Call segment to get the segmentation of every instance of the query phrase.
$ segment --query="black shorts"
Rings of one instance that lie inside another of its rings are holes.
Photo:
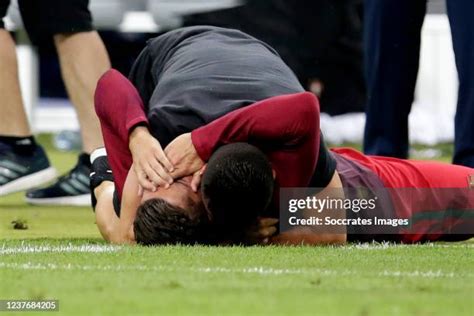
[[[31,40],[35,45],[42,41],[51,39],[54,35],[62,33],[73,33],[89,31],[93,30],[92,21],[92,17],[88,8],[89,0],[18,0],[19,8],[25,28]],[[4,28],[3,18],[5,17],[11,0],[0,0],[0,28]]]

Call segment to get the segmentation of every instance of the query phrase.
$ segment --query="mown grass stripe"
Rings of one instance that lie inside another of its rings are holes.
[[[117,246],[107,245],[86,245],[74,246],[70,245],[64,246],[35,246],[23,245],[18,247],[6,247],[4,246],[0,248],[0,255],[18,254],[25,253],[69,253],[73,252],[82,253],[96,253],[113,252],[118,250],[122,247]]]
[[[70,264],[36,263],[32,262],[20,263],[10,263],[0,262],[0,269],[27,270],[65,270],[88,271],[111,271],[115,272],[128,271],[164,272],[168,273],[173,272],[215,273],[236,274],[251,274],[275,276],[276,275],[308,275],[347,276],[387,277],[430,278],[451,278],[460,277],[458,278],[474,277],[474,274],[464,273],[460,274],[453,272],[448,272],[441,270],[433,270],[421,271],[417,270],[411,271],[396,271],[386,270],[374,273],[351,270],[310,269],[282,269],[267,267],[246,267],[238,268],[216,267],[175,267],[160,265],[149,266],[143,265],[132,265],[128,266],[114,265],[90,265]]]

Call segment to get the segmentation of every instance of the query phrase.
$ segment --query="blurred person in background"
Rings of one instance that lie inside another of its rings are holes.
[[[408,118],[414,98],[414,93],[419,64],[421,30],[426,10],[427,0],[365,0],[365,54],[368,96],[364,148],[366,154],[407,158],[409,149],[408,128]],[[471,16],[474,11],[474,1],[447,0],[447,11],[451,26],[453,45],[460,84],[455,125],[455,152],[453,162],[457,164],[474,167],[474,133],[472,126],[474,114],[474,20]]]
[[[242,6],[185,16],[184,21],[184,26],[202,25],[211,25],[229,28],[236,28],[261,40],[272,46],[295,73],[305,89],[316,94],[321,99],[321,110],[331,115],[336,115],[351,112],[363,112],[366,98],[363,73],[362,30],[362,0],[301,0],[297,1],[277,0],[245,0]]]
[[[94,149],[103,145],[99,121],[95,114],[93,98],[96,84],[100,76],[110,68],[110,61],[104,45],[97,32],[93,30],[91,13],[88,8],[89,0],[63,1],[59,0],[37,1],[18,0],[18,4],[25,28],[33,44],[40,45],[46,41],[53,40],[59,57],[62,75],[69,96],[76,109],[81,129],[83,152],[79,156],[77,163],[70,171],[48,187],[28,191],[26,195],[28,203],[38,204],[90,205],[89,175],[90,171],[89,155]],[[52,168],[43,148],[35,141],[24,110],[19,83],[17,59],[14,40],[4,26],[3,19],[0,19],[0,94],[2,98],[0,105],[0,195],[26,190],[42,185],[56,177],[56,170]],[[0,0],[0,18],[4,18],[10,4],[10,0]]]

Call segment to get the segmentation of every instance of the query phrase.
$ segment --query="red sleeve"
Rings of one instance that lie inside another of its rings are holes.
[[[148,121],[144,111],[144,106],[140,96],[137,90],[130,81],[117,70],[111,69],[102,76],[98,82],[95,97],[96,99],[106,99],[108,102],[95,102],[96,111],[99,117],[108,117],[107,123],[121,136],[126,138],[128,143],[128,134],[133,127],[140,123],[148,125]]]
[[[98,82],[95,94],[95,109],[100,121],[103,137],[109,160],[114,176],[114,181],[120,198],[127,175],[132,163],[132,157],[129,150],[128,141],[129,133],[132,128],[140,123],[148,125],[148,121],[144,111],[144,105],[136,89],[127,78],[117,71],[112,69],[108,71],[102,76]]]
[[[201,159],[208,161],[213,152],[219,147],[228,143],[241,142],[248,142],[264,150],[268,156],[277,174],[278,185],[284,187],[307,186],[315,169],[319,148],[319,103],[316,97],[310,93],[301,93],[270,98],[233,112],[192,132],[192,141]]]

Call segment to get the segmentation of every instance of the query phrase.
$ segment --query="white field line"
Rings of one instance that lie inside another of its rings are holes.
[[[7,247],[5,244],[0,246],[0,255],[4,255],[28,253],[43,253],[47,252],[56,253],[105,253],[114,252],[123,248],[115,245],[74,245],[52,246],[45,245],[43,246],[24,244],[16,247]],[[428,248],[446,248],[469,249],[474,249],[474,243],[462,244],[441,244],[431,243],[420,245],[407,245],[391,243],[363,243],[361,244],[354,244],[342,247],[334,246],[334,248],[345,250],[383,250],[393,248],[411,248],[415,247]]]
[[[474,243],[444,244],[435,243],[417,244],[401,244],[391,243],[385,242],[387,243],[368,243],[354,244],[343,247],[339,247],[340,249],[345,250],[355,250],[353,249],[362,250],[383,250],[393,248],[404,248],[402,249],[411,248],[445,248],[468,249],[474,249]]]
[[[282,269],[263,267],[249,267],[237,268],[215,267],[179,267],[162,266],[158,265],[154,266],[136,265],[127,266],[115,265],[91,265],[69,264],[37,263],[30,262],[22,263],[10,263],[0,262],[0,269],[27,270],[46,270],[85,271],[109,271],[116,272],[133,271],[156,272],[164,272],[168,273],[173,272],[222,273],[229,274],[254,274],[266,276],[285,275],[299,275],[316,276],[320,275],[331,276],[356,276],[379,277],[427,278],[456,278],[454,277],[470,278],[474,277],[474,274],[459,274],[452,272],[445,272],[441,270],[413,271],[391,271],[387,270],[377,273],[366,273],[353,270],[308,269]]]
[[[0,255],[20,254],[29,253],[76,253],[107,253],[117,251],[122,248],[118,246],[106,245],[82,245],[76,246],[72,245],[60,246],[40,246],[23,245],[16,247],[0,247]]]

